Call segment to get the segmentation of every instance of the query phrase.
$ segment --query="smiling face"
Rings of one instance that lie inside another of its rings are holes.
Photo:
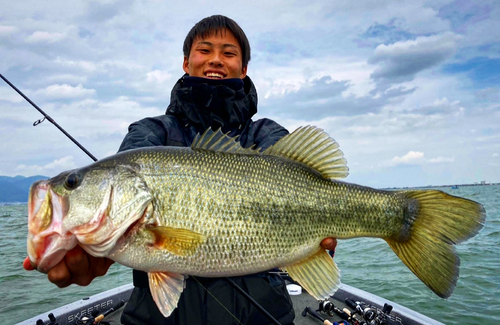
[[[190,76],[216,79],[229,78],[238,78],[243,79],[246,75],[247,67],[243,67],[242,58],[242,50],[237,40],[231,32],[227,30],[223,30],[212,34],[204,38],[199,37],[194,40],[190,52],[189,57],[184,57],[183,68],[186,73]]]

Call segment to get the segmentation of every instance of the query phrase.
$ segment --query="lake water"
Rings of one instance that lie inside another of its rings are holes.
[[[483,204],[487,213],[486,225],[477,236],[456,247],[461,260],[461,274],[456,288],[452,296],[446,300],[437,297],[409,271],[382,240],[366,238],[339,241],[335,259],[342,272],[342,282],[354,286],[405,306],[447,324],[500,324],[500,185],[462,187],[458,189],[440,188],[448,193],[477,201]],[[26,204],[21,205],[0,205],[0,313],[3,323],[12,324],[82,298],[131,282],[131,270],[115,263],[106,276],[97,279],[90,285],[86,287],[71,286],[62,290],[49,282],[43,273],[23,271],[22,264],[26,254],[27,216]]]

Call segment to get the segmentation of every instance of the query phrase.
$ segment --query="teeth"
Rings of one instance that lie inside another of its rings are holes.
[[[216,78],[223,78],[223,75],[218,73],[207,73],[206,75],[207,77]]]

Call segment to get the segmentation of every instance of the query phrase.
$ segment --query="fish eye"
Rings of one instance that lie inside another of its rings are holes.
[[[67,176],[65,181],[64,186],[66,189],[71,190],[75,189],[80,185],[81,181],[81,179],[78,173],[73,173],[75,172],[71,173]]]

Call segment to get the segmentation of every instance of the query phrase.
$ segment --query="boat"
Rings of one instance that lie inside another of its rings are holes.
[[[450,189],[456,189],[460,188],[456,185],[454,185],[450,187],[452,188]]]
[[[301,288],[294,287],[288,290],[294,306],[295,316],[294,324],[298,325],[333,324],[345,321],[349,324],[370,324],[369,318],[375,324],[400,325],[444,325],[442,323],[408,308],[357,288],[342,283],[339,290],[327,300],[318,301]],[[18,323],[18,325],[62,325],[93,324],[89,319],[97,318],[100,314],[100,319],[111,324],[121,324],[120,319],[122,307],[128,300],[133,288],[133,284],[127,284],[77,301]]]

